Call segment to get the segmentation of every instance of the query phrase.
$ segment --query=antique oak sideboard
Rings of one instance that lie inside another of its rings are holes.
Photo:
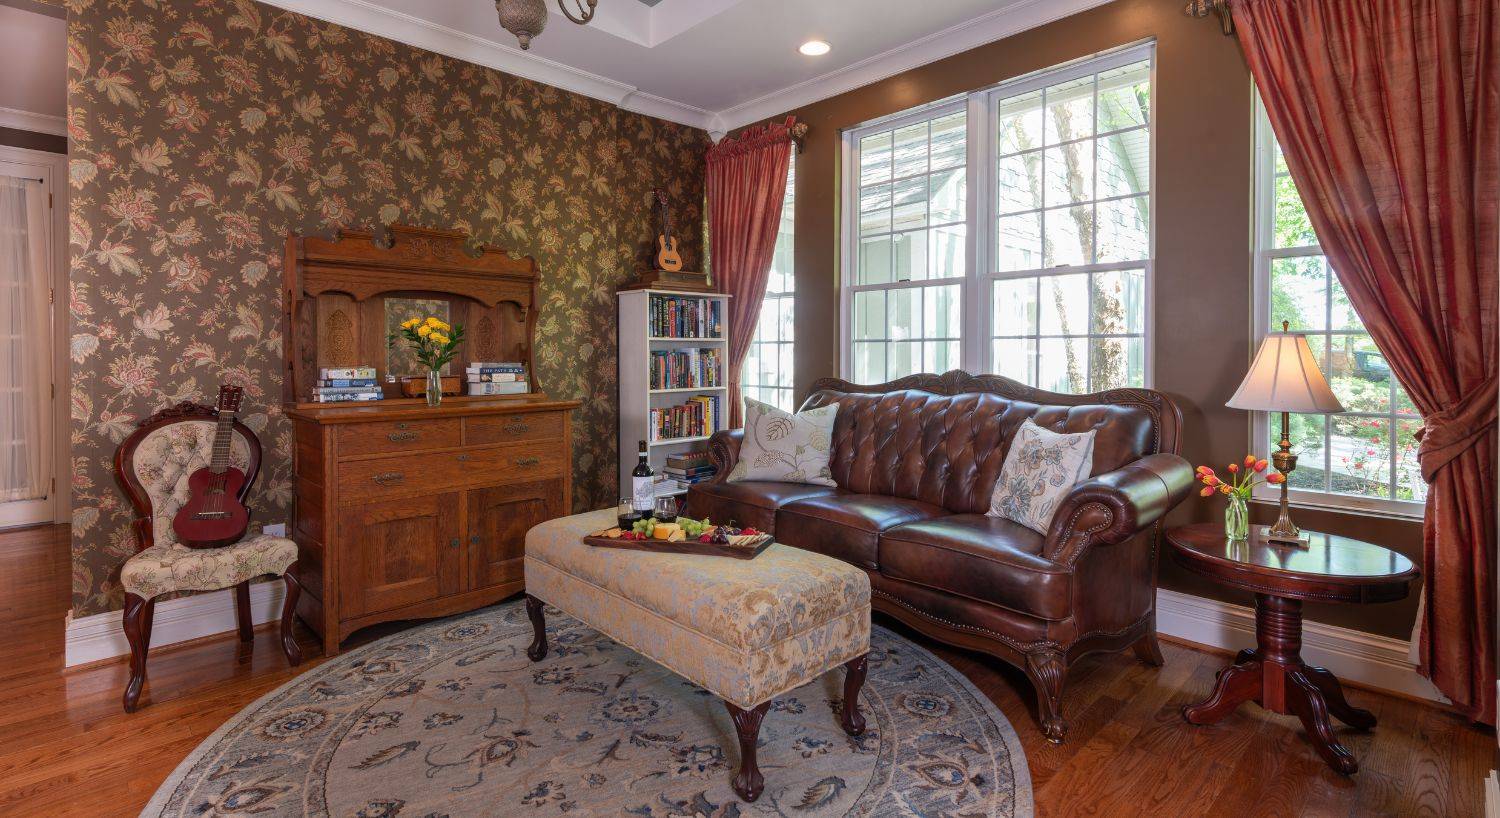
[[[384,247],[369,233],[345,231],[333,239],[288,236],[285,259],[287,342],[285,412],[294,425],[294,510],[291,534],[301,550],[297,573],[304,590],[296,612],[321,637],[328,656],[355,630],[384,621],[447,615],[493,603],[523,590],[522,558],[525,532],[538,522],[571,513],[571,413],[579,402],[548,399],[536,383],[532,355],[536,318],[536,264],[531,258],[514,259],[488,245],[471,254],[465,234],[393,225]],[[385,376],[419,374],[386,347],[386,332],[408,316],[438,314],[468,331],[453,372],[460,374],[468,361],[518,361],[526,363],[531,394],[493,397],[448,396],[438,408],[400,395],[399,385]],[[376,366],[387,399],[364,403],[324,404],[308,402],[319,367]]]

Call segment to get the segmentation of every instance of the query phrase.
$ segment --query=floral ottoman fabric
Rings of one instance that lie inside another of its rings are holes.
[[[604,510],[548,521],[527,532],[525,560],[526,592],[557,607],[741,708],[749,709],[867,652],[870,644],[870,589],[867,575],[860,569],[829,557],[777,543],[752,560],[597,548],[581,543],[582,536],[614,525],[614,511]]]

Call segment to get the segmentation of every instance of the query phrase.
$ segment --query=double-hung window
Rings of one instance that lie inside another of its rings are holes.
[[[1416,458],[1416,432],[1423,427],[1420,416],[1368,334],[1320,248],[1298,190],[1292,180],[1262,106],[1256,106],[1256,227],[1255,311],[1258,333],[1280,328],[1285,320],[1292,331],[1304,333],[1323,373],[1346,411],[1336,415],[1291,415],[1291,438],[1299,461],[1288,482],[1292,500],[1308,504],[1420,516],[1426,492]],[[1255,446],[1262,456],[1273,450],[1280,437],[1280,415],[1255,413]],[[1268,490],[1262,495],[1270,500],[1276,493]]]
[[[844,339],[846,377],[868,383],[954,368],[993,372],[1051,391],[1084,392],[1149,383],[1148,327],[1152,247],[1151,186],[1152,173],[1151,94],[1154,49],[1148,44],[1077,62],[855,129],[846,135]]]
[[[793,256],[794,247],[795,165],[794,160],[789,167],[780,221],[769,278],[758,321],[741,377],[742,395],[775,406],[789,412],[793,411],[793,363],[794,357],[793,310],[795,291]]]

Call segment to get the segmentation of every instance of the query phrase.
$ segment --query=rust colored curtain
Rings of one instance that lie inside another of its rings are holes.
[[[1428,487],[1424,524],[1425,609],[1420,624],[1420,671],[1473,720],[1495,722],[1497,319],[1497,188],[1500,178],[1500,25],[1494,0],[1233,0],[1231,7],[1240,42],[1319,240],[1358,314],[1425,421],[1417,459]]]
[[[731,428],[742,426],[741,373],[756,327],[769,276],[780,219],[792,144],[790,128],[794,121],[790,117],[783,123],[746,131],[736,139],[725,139],[710,149],[707,158],[706,185],[710,223],[710,242],[713,275],[719,290],[732,296],[728,301],[729,353],[727,379]]]

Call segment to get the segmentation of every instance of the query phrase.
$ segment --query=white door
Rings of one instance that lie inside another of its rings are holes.
[[[52,521],[57,505],[55,496],[54,317],[51,301],[57,263],[52,223],[53,161],[0,161],[0,528]]]

